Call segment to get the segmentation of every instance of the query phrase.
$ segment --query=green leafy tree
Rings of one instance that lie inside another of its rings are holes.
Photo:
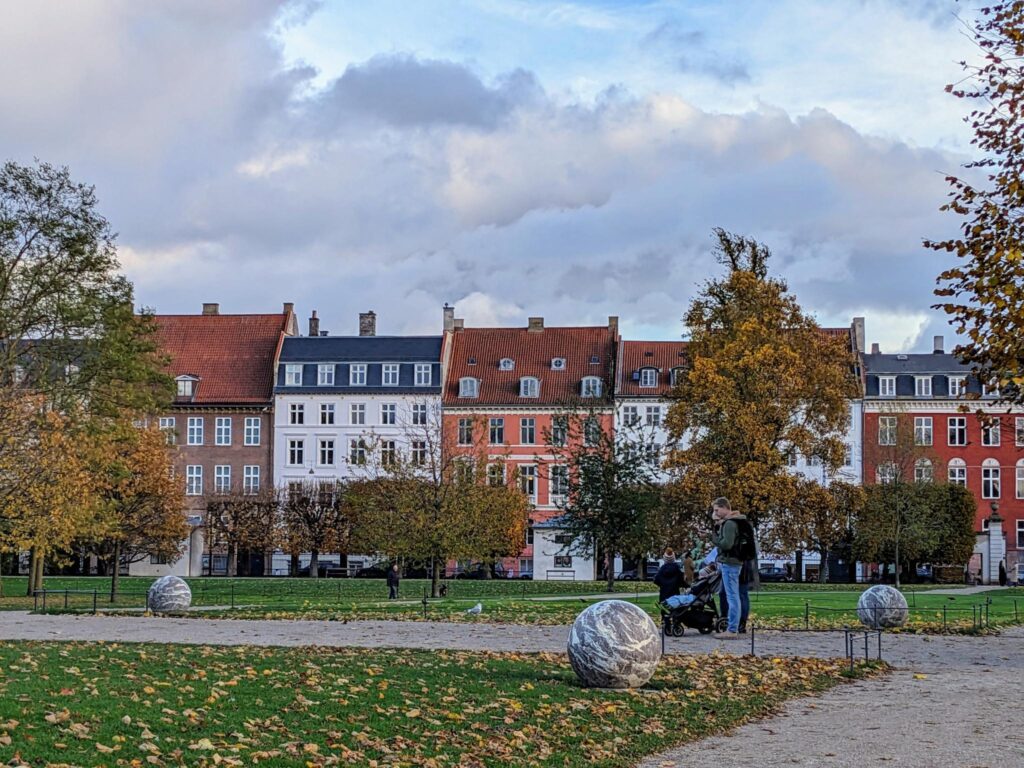
[[[937,535],[937,540],[933,549],[922,556],[921,560],[935,564],[964,565],[968,562],[973,552],[976,538],[975,528],[976,524],[977,504],[974,496],[966,487],[950,483],[937,483],[930,488],[930,506],[933,526]]]
[[[941,303],[935,306],[946,311],[959,333],[966,334],[968,341],[956,350],[986,381],[999,382],[1005,400],[1024,405],[1024,311],[1024,92],[1024,3],[1014,0],[981,8],[973,25],[974,40],[982,57],[981,64],[960,62],[967,76],[959,84],[946,86],[947,92],[977,105],[966,118],[975,133],[972,142],[982,155],[967,165],[968,175],[947,177],[951,189],[948,202],[941,208],[962,218],[959,236],[939,241],[926,241],[926,247],[956,255],[958,262],[939,276]]]

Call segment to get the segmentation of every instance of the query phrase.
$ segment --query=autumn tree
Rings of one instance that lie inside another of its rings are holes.
[[[238,573],[239,552],[266,552],[275,548],[281,533],[281,508],[288,505],[289,500],[279,498],[279,494],[272,489],[250,492],[235,487],[229,491],[211,496],[207,502],[205,524],[208,545],[211,551],[223,549],[227,551],[227,574],[232,576]],[[298,525],[301,530],[285,537],[295,546],[308,539],[304,532],[320,529],[321,519],[311,519],[325,512],[329,518],[334,514],[315,506],[312,511],[302,510],[303,520],[288,519],[288,525]],[[304,489],[301,494],[312,490]]]
[[[829,581],[829,555],[837,550],[850,548],[853,523],[859,516],[864,503],[863,491],[859,486],[839,480],[832,480],[826,485],[805,476],[795,476],[792,501],[784,514],[772,521],[773,527],[777,527],[776,538],[789,543],[790,548],[818,553],[820,560],[819,580],[824,584]]]
[[[429,402],[418,424],[412,421],[400,425],[401,441],[368,434],[365,460],[356,467],[361,479],[357,493],[362,516],[356,549],[424,564],[431,570],[431,595],[439,598],[441,577],[448,560],[472,560],[492,563],[498,558],[515,554],[523,545],[530,506],[517,484],[516,473],[506,473],[501,461],[489,464],[484,448],[464,449],[455,445],[454,436],[443,430],[441,406]]]
[[[644,557],[660,543],[664,545],[664,533],[658,526],[664,501],[660,469],[660,455],[653,429],[640,424],[625,424],[615,433],[604,428],[595,412],[570,409],[559,417],[565,426],[564,437],[554,440],[547,434],[547,441],[555,457],[554,465],[566,468],[566,492],[560,505],[559,526],[573,541],[565,547],[570,554],[604,557],[607,591],[613,591],[615,578],[614,563],[616,555]]]
[[[786,468],[793,451],[819,460],[825,472],[835,472],[845,459],[844,437],[849,421],[849,400],[857,391],[848,339],[830,337],[802,310],[781,279],[769,275],[770,250],[754,240],[717,229],[716,257],[726,268],[725,276],[708,282],[686,312],[685,323],[690,336],[688,366],[674,388],[666,422],[676,446],[666,462],[674,474],[672,496],[681,501],[679,507],[699,517],[688,522],[695,530],[706,524],[703,519],[714,497],[725,496],[757,525],[784,516],[797,497],[798,481]],[[785,527],[769,525],[759,531],[765,550],[778,550],[783,543],[776,537]]]
[[[309,578],[319,578],[319,554],[334,552],[347,553],[354,523],[355,510],[346,482],[332,479],[293,483],[279,491],[281,530],[284,547],[289,552],[310,552]]]
[[[957,353],[976,370],[983,381],[999,382],[1003,399],[1024,405],[1024,336],[1019,332],[1024,323],[1024,107],[1024,2],[998,2],[979,10],[972,31],[981,59],[980,63],[960,62],[966,77],[959,83],[945,86],[948,93],[977,105],[965,119],[974,131],[972,142],[981,156],[967,164],[968,174],[947,176],[951,189],[948,202],[941,208],[961,218],[959,236],[939,241],[926,241],[926,247],[955,255],[958,263],[940,275],[937,293],[942,303],[935,305],[947,313],[959,333],[967,335],[967,342],[957,348]]]
[[[174,561],[181,556],[189,528],[182,511],[184,504],[183,490],[173,474],[173,454],[164,432],[152,426],[140,426],[123,418],[103,425],[103,429],[89,433],[89,471],[96,480],[104,518],[104,534],[94,545],[95,553],[108,563],[108,571],[111,575],[111,602],[116,599],[121,564],[132,564],[152,555]]]

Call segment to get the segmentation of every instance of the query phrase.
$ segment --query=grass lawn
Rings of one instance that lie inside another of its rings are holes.
[[[0,643],[0,763],[7,765],[356,766],[629,766],[642,756],[730,728],[750,718],[765,715],[788,698],[825,689],[847,677],[844,661],[712,656],[667,656],[649,687],[642,691],[605,691],[580,688],[564,656],[305,648],[294,649],[66,643]],[[869,674],[882,668],[868,664],[854,674]]]

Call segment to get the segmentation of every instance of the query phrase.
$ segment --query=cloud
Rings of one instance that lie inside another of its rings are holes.
[[[732,86],[738,83],[750,81],[751,77],[747,65],[737,60],[724,59],[714,56],[695,60],[684,56],[679,58],[677,66],[681,72],[690,72],[708,76],[721,83]]]

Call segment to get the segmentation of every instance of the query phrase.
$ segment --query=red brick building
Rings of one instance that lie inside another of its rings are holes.
[[[557,442],[568,412],[590,412],[607,433],[614,428],[614,367],[618,338],[618,318],[611,317],[605,327],[545,327],[543,318],[530,318],[527,328],[463,328],[460,319],[447,322],[443,361],[446,377],[442,394],[444,431],[454,438],[446,441],[455,451],[478,454],[484,452],[496,472],[504,471],[506,479],[515,473],[534,506],[530,530],[522,552],[505,566],[515,574],[530,573],[537,579],[571,578],[592,580],[597,575],[594,559],[564,553],[556,523],[564,490],[564,449],[551,448],[549,437]]]
[[[957,358],[942,351],[942,337],[936,337],[934,354],[879,354],[877,347],[865,356],[864,483],[879,482],[892,472],[900,472],[906,481],[932,479],[965,485],[977,499],[977,532],[986,533],[994,503],[1004,521],[1005,560],[1008,570],[1024,564],[1024,410],[999,403],[997,393],[981,384]],[[896,445],[906,445],[914,451],[911,461],[899,462],[887,457]]]
[[[192,575],[223,572],[227,558],[204,552],[202,524],[208,497],[220,492],[254,492],[273,486],[272,467],[273,388],[278,360],[284,337],[298,332],[291,304],[285,304],[282,313],[221,315],[217,304],[204,304],[202,315],[159,315],[155,317],[161,349],[170,357],[169,372],[175,379],[176,395],[172,408],[158,420],[178,449],[176,472],[186,489],[186,514],[194,526],[183,557],[177,563],[145,562],[134,565],[132,573]],[[261,570],[258,563],[239,563],[239,571]]]

